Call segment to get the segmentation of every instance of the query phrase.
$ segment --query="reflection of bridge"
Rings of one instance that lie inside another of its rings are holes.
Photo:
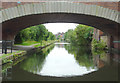
[[[111,1],[107,2],[79,2],[82,0],[69,0],[71,1],[66,0],[62,1],[63,0],[54,0],[54,2],[52,2],[53,0],[48,1],[44,0],[45,1],[40,0],[38,0],[42,2],[30,2],[27,0],[25,0],[29,2],[22,2],[19,4],[16,2],[7,2],[7,1],[2,3],[2,11],[1,9],[2,15],[2,39],[5,40],[14,40],[15,35],[22,29],[26,28],[30,26],[46,23],[64,22],[71,23],[76,23],[88,25],[92,26],[101,30],[107,34],[109,38],[108,43],[109,47],[113,47],[119,49],[120,49],[120,43],[118,42],[120,39],[119,34],[120,36],[120,29],[117,27],[120,25],[120,21],[118,21],[120,9],[118,7],[119,2],[109,2]],[[55,2],[56,1],[58,2]]]

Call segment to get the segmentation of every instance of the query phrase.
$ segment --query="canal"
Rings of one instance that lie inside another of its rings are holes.
[[[4,65],[2,71],[3,82],[4,81],[117,81],[118,79],[118,63],[119,63],[116,59],[117,54],[110,53],[103,51],[97,52],[93,52],[89,46],[75,46],[68,43],[56,43],[54,44],[49,46],[41,50],[39,49],[34,50],[24,56],[24,60],[18,63],[14,62],[14,65],[10,66],[11,65]],[[22,60],[21,58],[20,60]]]

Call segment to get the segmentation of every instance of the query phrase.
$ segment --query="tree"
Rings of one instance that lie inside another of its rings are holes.
[[[41,25],[34,26],[24,29],[17,34],[15,38],[15,42],[17,43],[21,43],[27,41],[37,41],[42,43],[43,40],[47,41],[48,40],[54,40],[55,39],[55,35],[51,32],[50,32],[46,29],[44,25],[40,24]]]
[[[91,43],[92,39],[93,31],[93,27],[88,26],[84,25],[80,25],[82,24],[78,25],[75,29],[76,30],[69,29],[65,34],[65,41],[68,42],[73,43],[71,44],[83,45],[87,45]]]
[[[73,34],[73,30],[71,29],[70,29],[65,33],[65,37],[64,38],[66,42],[71,42],[72,40],[71,39]]]
[[[76,39],[79,45],[87,45],[91,43],[93,32],[93,27],[88,26],[84,25],[78,25],[77,28],[76,27],[74,31],[76,32],[77,38]]]

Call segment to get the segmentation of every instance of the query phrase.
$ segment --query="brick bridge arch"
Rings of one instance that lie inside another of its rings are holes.
[[[119,15],[119,11],[114,9],[107,8],[102,6],[93,4],[94,3],[74,2],[41,2],[39,3],[28,3],[12,7],[3,9],[1,10],[2,14],[2,39],[5,40],[14,40],[14,35],[15,37],[16,33],[22,29],[32,26],[45,23],[65,22],[68,23],[76,23],[83,24],[95,27],[96,28],[101,30],[109,35],[113,37],[112,42],[115,41],[119,41],[120,39],[119,34],[120,36],[120,31],[118,27],[120,25],[120,21],[118,21]],[[115,43],[114,46],[115,48],[119,48],[119,43]],[[111,40],[109,43],[111,44]]]

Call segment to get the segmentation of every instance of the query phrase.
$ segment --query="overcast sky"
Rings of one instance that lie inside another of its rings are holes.
[[[43,25],[45,25],[45,26],[48,30],[49,31],[53,33],[53,34],[57,34],[59,32],[65,32],[69,30],[67,29],[75,29],[78,24],[72,23],[48,23]]]

